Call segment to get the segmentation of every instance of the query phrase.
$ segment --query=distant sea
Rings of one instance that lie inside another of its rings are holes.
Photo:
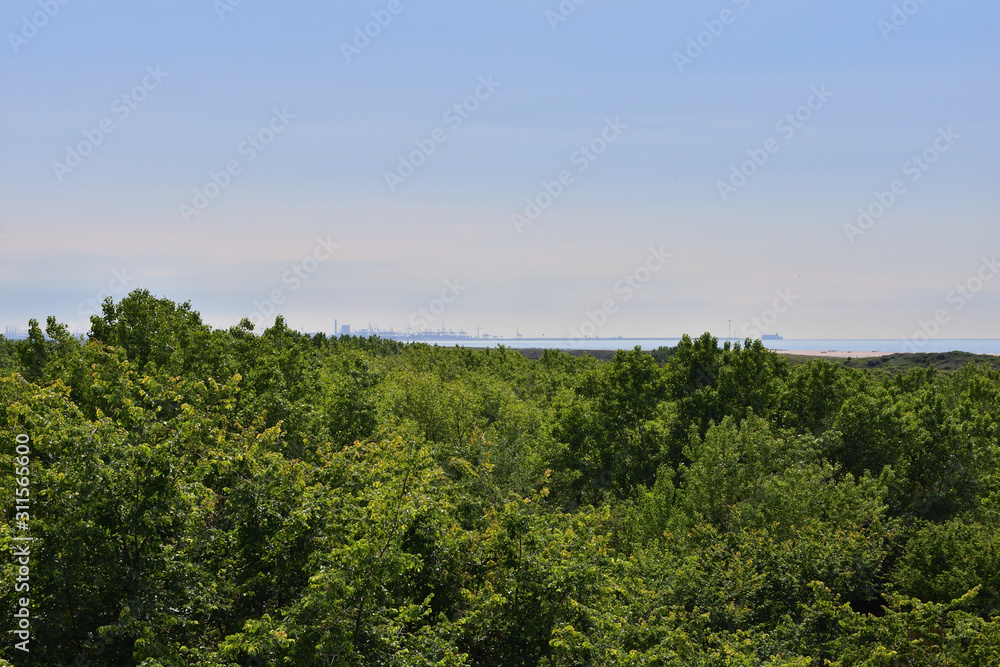
[[[931,353],[958,351],[976,354],[991,354],[1000,355],[1000,339],[932,339],[925,341],[911,341],[899,339],[787,339],[762,341],[766,348],[779,351],[879,352],[888,354],[906,352]],[[469,338],[454,340],[425,340],[419,342],[446,347],[460,346],[477,348],[505,346],[514,349],[542,348],[547,349],[593,350],[631,350],[637,345],[646,350],[677,346],[680,338],[547,338],[483,339]],[[27,334],[20,333],[12,335],[8,332],[7,339],[25,339]],[[743,343],[743,339],[731,338],[718,338],[720,345],[726,341]]]
[[[801,351],[878,352],[887,353],[914,352],[931,353],[959,351],[977,354],[1000,354],[1000,339],[932,339],[925,341],[911,341],[899,339],[787,339],[762,341],[766,348],[778,351]],[[637,345],[646,350],[676,346],[680,339],[676,338],[591,338],[587,339],[561,338],[520,338],[522,339],[487,340],[471,339],[454,342],[443,341],[435,343],[444,346],[452,346],[456,344],[467,347],[496,347],[500,345],[515,349],[536,348],[589,350],[605,350],[632,349]],[[719,338],[720,345],[727,340],[742,343],[742,339],[731,339]]]

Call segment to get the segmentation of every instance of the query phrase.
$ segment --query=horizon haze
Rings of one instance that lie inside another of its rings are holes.
[[[979,2],[727,0],[669,3],[560,0],[470,3],[394,0],[347,3],[182,0],[163,5],[12,0],[0,8],[4,133],[0,146],[0,326],[21,327],[49,315],[82,330],[104,295],[120,299],[136,288],[193,306],[211,326],[230,327],[246,317],[265,327],[281,312],[292,329],[333,332],[335,322],[400,329],[447,329],[542,336],[658,337],[710,331],[715,335],[780,332],[786,338],[996,338],[1000,316],[997,172],[1000,149],[997,24],[1000,7]]]

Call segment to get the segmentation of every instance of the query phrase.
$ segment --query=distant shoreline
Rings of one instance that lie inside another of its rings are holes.
[[[784,338],[780,340],[761,340],[766,348],[777,353],[789,356],[815,357],[835,359],[884,357],[896,354],[938,354],[954,352],[987,356],[1000,356],[1000,339],[932,339],[915,343],[898,339],[802,339]],[[629,350],[638,345],[645,351],[676,347],[681,338],[598,337],[582,339],[537,337],[505,338],[446,337],[438,338],[406,338],[398,336],[387,336],[377,332],[380,338],[406,344],[420,344],[449,347],[458,346],[473,349],[504,347],[515,350],[550,349],[572,352],[587,352],[594,356],[612,355],[618,350]],[[24,331],[8,331],[2,336],[7,340],[24,340],[28,337]],[[718,344],[744,344],[744,339],[716,337]],[[346,335],[367,338],[371,333],[361,330]],[[312,336],[317,334],[302,330],[302,333]],[[340,337],[329,333],[330,338]],[[601,350],[601,355],[591,354]],[[79,337],[85,334],[73,333]]]
[[[870,351],[841,351],[827,350],[823,351],[813,350],[783,350],[772,350],[774,352],[788,356],[811,356],[833,358],[869,358],[890,356],[902,353]],[[986,356],[999,357],[1000,353],[964,353],[976,356]],[[923,352],[915,354],[947,354],[951,353],[931,352]]]
[[[814,356],[828,358],[867,358],[900,354],[938,354],[954,352],[995,356],[1000,356],[1000,339],[939,339],[912,345],[896,339],[785,339],[781,341],[761,341],[767,349],[784,355]],[[675,348],[681,339],[601,339],[548,339],[543,341],[538,339],[500,340],[485,342],[456,341],[450,342],[422,341],[427,344],[452,345],[475,348],[504,346],[513,349],[601,350],[628,350],[638,345],[647,351],[662,348]],[[718,345],[737,344],[742,345],[744,341],[718,338]]]
[[[809,363],[815,360],[825,359],[835,364],[851,368],[880,369],[896,372],[919,368],[933,368],[944,371],[955,370],[975,361],[1000,371],[1000,354],[980,354],[958,351],[946,352],[890,353],[873,351],[789,350],[771,350],[777,354],[781,354],[793,366]],[[528,360],[539,360],[546,350],[561,352],[576,357],[588,356],[604,362],[612,362],[619,350],[592,349],[541,348],[507,348],[519,353]],[[671,355],[658,354],[653,350],[644,350],[663,364]]]
[[[864,358],[888,356],[896,353],[889,352],[869,351],[844,351],[826,350],[822,351],[816,350],[795,350],[775,349],[774,352],[785,355],[794,356],[811,356],[835,358]]]

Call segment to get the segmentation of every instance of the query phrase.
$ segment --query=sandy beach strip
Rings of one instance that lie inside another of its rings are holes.
[[[812,356],[834,358],[864,358],[888,356],[894,353],[888,352],[866,351],[833,351],[829,350],[825,351],[813,350],[772,350],[780,354],[803,356]]]

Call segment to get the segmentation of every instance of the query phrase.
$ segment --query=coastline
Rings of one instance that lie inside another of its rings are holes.
[[[811,356],[831,358],[867,358],[889,356],[895,353],[889,352],[864,351],[802,350],[795,350],[775,349],[774,352],[788,356]]]

